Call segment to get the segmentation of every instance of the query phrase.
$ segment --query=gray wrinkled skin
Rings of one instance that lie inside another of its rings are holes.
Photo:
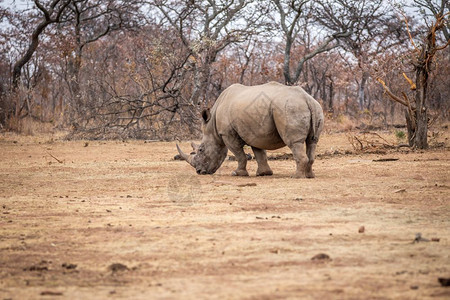
[[[257,86],[245,86],[238,84],[232,85],[221,94],[210,111],[206,110],[202,113],[203,127],[203,137],[200,145],[193,144],[195,154],[187,155],[178,148],[181,156],[196,169],[197,174],[213,174],[220,167],[227,155],[228,149],[235,155],[239,165],[236,170],[231,173],[235,176],[249,176],[246,169],[247,159],[243,149],[244,144],[251,146],[258,164],[256,176],[272,175],[273,173],[267,162],[266,150],[273,150],[288,146],[293,153],[297,168],[293,177],[311,178],[315,176],[312,170],[315,154],[315,149],[324,123],[323,111],[319,103],[299,87],[289,87],[275,82],[271,82],[266,84]]]

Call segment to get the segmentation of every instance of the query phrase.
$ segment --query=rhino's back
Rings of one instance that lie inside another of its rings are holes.
[[[309,95],[300,88],[294,87],[289,87],[276,83],[271,82],[267,84],[255,86],[232,85],[224,93],[216,107],[216,116],[217,128],[220,134],[224,135],[232,133],[236,133],[249,145],[263,149],[277,149],[290,144],[294,141],[305,139],[309,131],[311,114],[306,100]]]

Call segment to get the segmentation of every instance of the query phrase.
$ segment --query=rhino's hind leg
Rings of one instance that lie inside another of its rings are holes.
[[[243,149],[243,143],[237,139],[226,137],[224,135],[223,139],[228,149],[235,155],[236,159],[238,162],[238,168],[231,173],[232,176],[249,176],[249,175],[246,169],[247,161],[247,157]]]
[[[303,178],[308,177],[312,174],[308,174],[307,170],[309,161],[304,148],[304,143],[302,142],[298,142],[293,144],[290,148],[293,154],[293,156],[296,162],[296,173],[291,177],[296,178]]]
[[[258,176],[269,176],[273,174],[273,172],[269,166],[267,161],[267,157],[266,152],[265,150],[253,147],[252,148],[252,149],[255,155],[256,161],[257,159],[258,168],[256,174]]]
[[[314,172],[312,170],[312,166],[314,162],[315,158],[315,151],[317,143],[307,140],[306,143],[306,151],[308,158],[308,162],[306,166],[305,174],[307,178],[314,178],[315,176]]]

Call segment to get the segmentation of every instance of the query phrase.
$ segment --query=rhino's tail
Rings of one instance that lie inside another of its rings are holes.
[[[324,118],[322,109],[320,105],[315,99],[309,97],[308,96],[306,101],[311,114],[311,124],[310,131],[307,138],[308,140],[314,142],[312,143],[317,143],[319,139],[321,131],[322,131]]]

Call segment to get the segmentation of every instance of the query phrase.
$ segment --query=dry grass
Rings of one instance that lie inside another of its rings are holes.
[[[314,164],[317,179],[290,179],[295,163],[291,160],[270,161],[275,176],[255,178],[256,162],[249,161],[250,178],[229,177],[237,162],[226,161],[215,175],[197,176],[185,162],[171,160],[176,151],[173,143],[146,143],[142,141],[60,141],[57,137],[4,134],[0,139],[0,294],[3,299],[33,299],[48,297],[75,299],[223,298],[268,299],[280,298],[303,299],[331,298],[348,299],[449,299],[450,291],[440,286],[437,277],[449,277],[450,213],[449,150],[446,146],[427,151],[390,151],[385,154],[340,154],[353,149],[344,134],[324,134],[318,148],[320,156]],[[412,242],[419,231],[425,239],[439,238],[439,242]],[[331,259],[310,260],[319,253],[327,254]],[[398,161],[377,162],[373,159],[393,157]],[[386,139],[395,138],[392,132],[379,133]],[[439,141],[446,143],[448,132],[439,135]],[[282,148],[271,155],[290,151]],[[358,232],[362,225],[365,229],[363,233]]]

